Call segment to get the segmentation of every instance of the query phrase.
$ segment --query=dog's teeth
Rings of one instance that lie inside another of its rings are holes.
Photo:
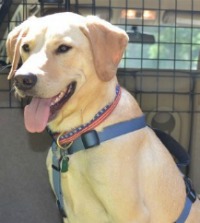
[[[60,91],[60,94],[56,97],[54,101],[51,102],[51,106],[55,105],[57,102],[58,102],[64,97],[65,93],[63,90],[61,93]]]
[[[54,97],[56,98],[52,101],[50,106],[52,106],[59,102],[65,95],[65,94],[68,95],[73,89],[73,87],[71,83],[65,90],[61,91],[57,97]]]
[[[59,95],[58,97],[59,101],[64,95],[66,93],[62,91]]]
[[[72,88],[71,84],[67,89],[67,93],[70,93],[72,89]]]
[[[55,104],[55,100],[53,103],[52,101],[50,106],[53,106]]]

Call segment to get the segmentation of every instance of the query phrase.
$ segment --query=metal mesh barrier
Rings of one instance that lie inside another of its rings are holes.
[[[16,100],[12,92],[12,83],[6,79],[9,69],[9,65],[6,54],[5,43],[8,32],[28,17],[32,15],[40,16],[50,14],[57,12],[72,11],[84,15],[93,14],[105,19],[127,31],[130,41],[123,59],[120,64],[118,72],[119,82],[133,94],[146,114],[147,121],[150,125],[161,129],[172,135],[190,152],[198,148],[197,139],[199,126],[200,100],[200,84],[199,73],[200,65],[199,60],[200,38],[199,25],[200,27],[200,3],[195,0],[188,1],[176,0],[172,0],[168,1],[164,0],[153,1],[145,0],[140,1],[134,0],[73,0],[69,1],[65,0],[31,0],[13,1],[5,0],[0,2],[0,102],[0,109],[9,108],[13,109],[16,108],[21,109],[26,102]]]

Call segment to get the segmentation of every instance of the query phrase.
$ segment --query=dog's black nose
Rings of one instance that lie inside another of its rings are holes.
[[[14,79],[14,84],[18,89],[23,90],[29,90],[34,87],[37,81],[37,76],[31,73],[24,75],[20,75],[20,74],[15,76]]]

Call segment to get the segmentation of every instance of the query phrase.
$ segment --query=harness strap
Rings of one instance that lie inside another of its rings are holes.
[[[181,145],[171,136],[163,131],[162,131],[158,129],[153,129],[153,130],[157,136],[165,146],[172,155],[176,160],[176,163],[179,168],[185,167],[189,165],[190,161],[190,157],[189,155]]]
[[[145,127],[146,125],[145,118],[144,114],[143,116],[139,117],[126,121],[114,124],[103,129],[103,131],[99,132],[95,130],[91,130],[85,133],[84,133],[73,142],[71,146],[68,150],[68,154],[72,154],[81,150],[82,150],[94,147],[100,145],[101,143],[111,139],[140,129]]]
[[[157,129],[153,129],[155,133],[168,150],[176,160],[176,163],[179,168],[185,167],[185,166],[189,165],[190,161],[190,158],[188,154],[180,144],[172,137],[166,133],[162,131]],[[189,178],[185,176],[184,178],[186,189],[187,197],[186,195],[185,204],[183,210],[180,215],[176,223],[184,223],[186,220],[189,214],[193,203],[195,202],[196,198],[196,194],[192,186],[192,184]]]
[[[53,143],[51,147],[53,155],[52,159],[53,177],[53,186],[55,195],[57,200],[57,204],[59,209],[62,216],[62,217],[66,217],[67,215],[64,206],[61,183],[61,171],[62,173],[61,164],[64,158],[65,161],[66,156],[77,152],[81,150],[87,149],[92,147],[97,146],[101,143],[108,140],[140,129],[145,127],[146,125],[145,118],[146,117],[143,116],[136,118],[123,122],[118,123],[104,128],[102,132],[97,132],[96,130],[92,130],[83,134],[83,135],[79,137],[74,141],[70,147],[64,150],[64,149],[59,148],[55,141],[53,141]]]
[[[61,184],[60,164],[60,158],[58,158],[58,152],[57,146],[55,142],[54,141],[51,147],[53,155],[52,158],[52,163],[53,181],[53,187],[56,198],[56,202],[59,210],[62,217],[67,217],[64,207],[64,203],[63,198]]]
[[[192,185],[192,184],[189,178],[185,176],[184,179],[186,187],[186,192],[187,194],[185,202],[184,208],[177,221],[175,222],[178,223],[184,223],[189,215],[192,205],[196,200],[196,193],[193,188]]]
[[[103,129],[103,131],[98,132],[94,129],[84,133],[75,140],[73,142],[68,149],[63,149],[59,148],[55,141],[53,142],[52,147],[53,156],[52,160],[53,164],[52,166],[53,170],[53,182],[54,192],[56,196],[57,202],[58,207],[63,218],[67,216],[65,211],[63,198],[61,184],[61,164],[63,159],[66,159],[67,155],[70,155],[80,151],[100,145],[101,143],[116,137],[136,131],[142,128],[146,127],[145,117],[143,116],[139,117],[126,121],[114,124]],[[189,163],[188,156],[186,152],[182,151],[182,147],[170,136],[158,130],[154,130],[157,135],[170,152],[176,157],[181,164],[186,165]],[[187,195],[185,203],[184,208],[176,223],[184,223],[189,215],[192,205],[196,199],[196,194],[192,187],[191,182],[188,177],[184,177],[186,187]]]
[[[186,197],[185,205],[183,210],[180,216],[176,222],[177,223],[184,223],[186,220],[190,212],[192,205],[193,204],[189,198],[190,197]]]

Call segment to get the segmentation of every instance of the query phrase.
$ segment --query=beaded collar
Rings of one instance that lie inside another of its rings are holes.
[[[63,147],[64,147],[72,142],[81,135],[86,132],[93,129],[101,123],[110,115],[117,105],[120,99],[121,95],[121,89],[119,85],[117,85],[116,88],[116,95],[114,101],[111,103],[102,108],[93,118],[93,119],[89,121],[89,122],[78,127],[70,131],[68,131],[60,133],[52,133],[50,132],[52,136],[57,143],[58,146],[62,148]]]

